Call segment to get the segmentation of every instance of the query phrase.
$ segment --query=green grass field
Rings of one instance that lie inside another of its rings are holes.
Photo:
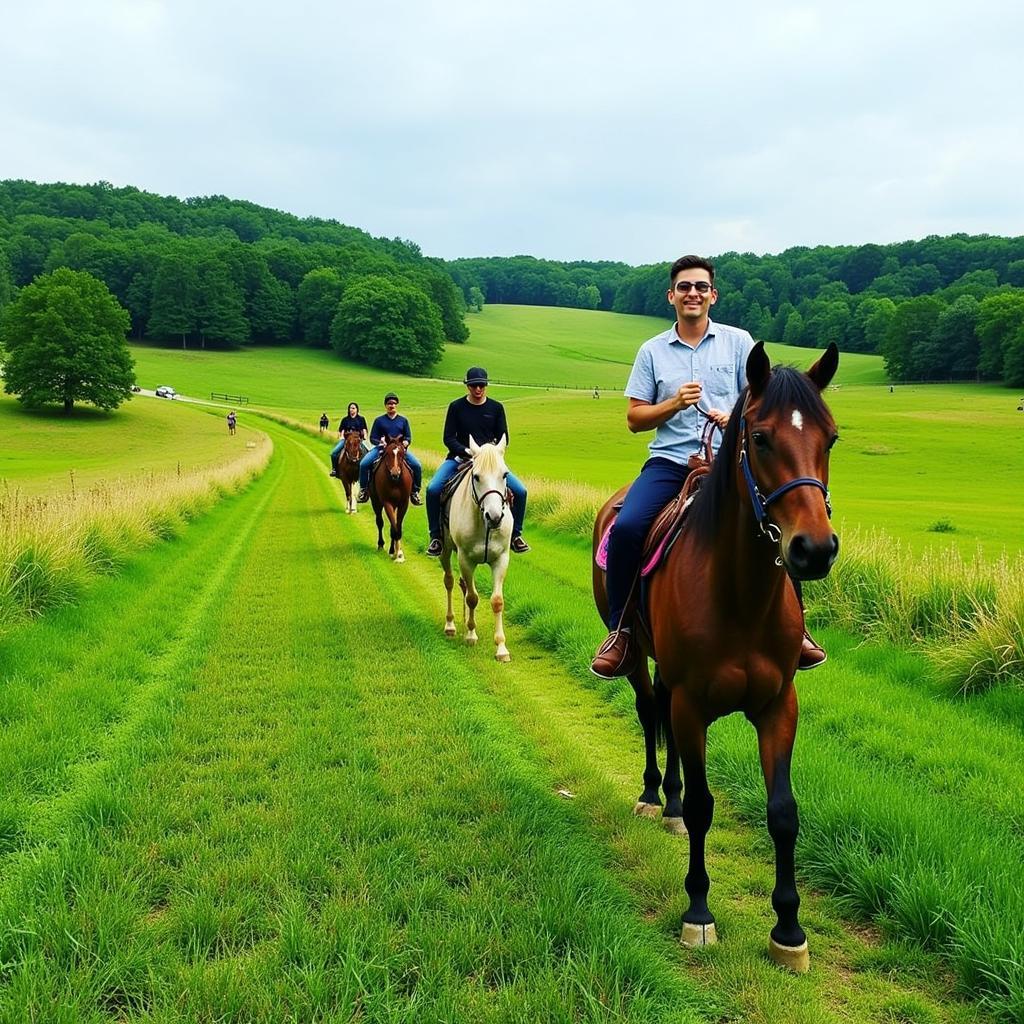
[[[242,409],[241,426],[268,432],[276,453],[260,480],[80,594],[78,603],[10,632],[0,658],[0,1021],[709,1021],[961,1024],[1024,1019],[1024,900],[1020,888],[1023,690],[1012,684],[954,699],[921,654],[824,630],[830,662],[798,683],[803,713],[793,768],[802,826],[797,862],[814,968],[802,979],[783,974],[765,959],[773,873],[754,732],[736,716],[711,729],[708,766],[717,802],[708,863],[722,944],[696,953],[677,946],[686,859],[681,841],[629,812],[640,786],[641,748],[629,686],[595,681],[585,668],[603,629],[591,605],[586,528],[594,495],[636,474],[645,442],[625,432],[622,397],[495,386],[513,425],[512,465],[535,489],[531,555],[513,562],[505,589],[511,666],[493,663],[486,602],[475,650],[442,640],[444,593],[437,565],[420,556],[426,537],[420,509],[407,519],[405,566],[377,555],[371,514],[346,517],[325,470],[328,439],[304,436]],[[828,395],[844,438],[833,457],[832,496],[840,523],[878,526],[913,549],[1020,551],[1019,484],[1024,418],[1008,391],[985,387],[895,388],[869,383],[878,361],[851,368]],[[190,395],[252,390],[269,411],[313,425],[328,387],[384,391],[396,379],[301,349],[204,354],[136,348],[143,386],[167,383]],[[171,417],[151,433],[154,458],[198,432],[227,439],[222,414],[149,398],[103,420],[92,442],[96,473],[124,474],[126,415]],[[595,323],[606,353],[636,348],[593,313],[494,308],[527,338],[541,367],[580,323]],[[443,406],[460,387],[438,381],[398,379],[421,448],[436,450]],[[498,374],[503,356],[475,332],[471,346],[454,350]],[[24,463],[43,491],[62,477],[39,456]],[[20,447],[37,419],[9,409]],[[541,326],[560,312],[569,315],[557,340]],[[48,446],[71,425],[50,419]]]
[[[1024,519],[1017,510],[1023,496],[1018,469],[1024,462],[1024,415],[1016,411],[1017,395],[992,385],[899,386],[890,394],[878,356],[842,355],[835,385],[827,394],[843,435],[831,465],[836,521],[846,527],[879,528],[917,551],[954,548],[969,557],[979,549],[987,560],[1024,548]],[[598,401],[586,392],[493,386],[490,394],[506,404],[513,438],[509,461],[521,476],[584,483],[610,492],[633,477],[643,462],[648,438],[625,430],[625,402],[620,393],[638,344],[665,326],[651,318],[552,308],[493,306],[470,318],[472,334],[468,345],[450,346],[437,372],[461,378],[469,364],[485,365],[492,377],[539,383],[552,380],[606,388]],[[234,354],[134,347],[140,379],[146,387],[168,382],[186,394],[205,399],[212,391],[247,395],[254,404],[311,425],[327,410],[334,429],[349,400],[356,400],[372,422],[385,391],[394,386],[402,398],[401,411],[411,419],[417,448],[438,452],[446,403],[463,391],[458,384],[407,378],[339,362],[331,353],[303,348],[252,349]],[[771,358],[806,368],[817,356],[813,351],[769,345]],[[594,371],[578,381],[569,379],[583,366]],[[583,357],[595,352],[592,365]]]
[[[806,977],[787,976],[765,958],[773,867],[754,810],[756,747],[750,729],[736,721],[713,745],[718,805],[708,858],[723,942],[699,953],[677,945],[686,857],[679,839],[629,812],[639,784],[640,746],[624,687],[592,690],[567,652],[588,641],[598,622],[586,611],[583,546],[538,530],[536,552],[509,573],[513,664],[495,665],[486,636],[475,650],[442,639],[443,589],[436,564],[417,557],[399,568],[375,553],[371,516],[342,517],[337,489],[322,471],[323,445],[270,424],[276,455],[263,478],[172,542],[141,555],[122,576],[101,582],[87,600],[13,634],[0,657],[1,770],[7,783],[0,801],[0,1020],[155,1021],[710,1021],[982,1024],[988,1014],[958,996],[933,947],[894,922],[890,938],[845,924],[844,913],[863,914],[838,883],[833,897],[804,881],[803,920],[811,936],[814,970]],[[800,751],[839,814],[857,817],[860,789],[847,793],[829,722],[816,730],[812,713]],[[805,800],[803,862],[820,864],[817,792]],[[905,841],[887,789],[886,834],[899,849]],[[410,553],[424,545],[422,513],[408,523]],[[820,705],[828,708],[836,675],[816,683]],[[977,809],[980,820],[1009,812],[990,802]],[[979,782],[992,760],[971,764]],[[855,691],[874,693],[870,676]],[[933,785],[921,771],[914,789]]]
[[[71,492],[72,486],[85,491],[100,480],[155,475],[224,463],[255,436],[252,427],[242,423],[235,437],[230,437],[222,414],[212,416],[186,403],[136,396],[114,413],[105,413],[84,405],[67,418],[60,412],[25,412],[11,395],[0,396],[0,485],[30,495]]]

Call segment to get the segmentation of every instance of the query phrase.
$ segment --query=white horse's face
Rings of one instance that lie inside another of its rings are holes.
[[[471,440],[470,447],[474,457],[472,471],[474,496],[486,523],[493,529],[497,529],[501,524],[504,517],[512,515],[505,501],[508,471],[503,456],[504,444],[476,446]]]

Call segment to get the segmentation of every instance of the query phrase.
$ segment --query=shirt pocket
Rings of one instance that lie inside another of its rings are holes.
[[[703,382],[703,399],[701,404],[710,409],[718,409],[727,413],[731,411],[738,394],[736,384],[736,371],[734,365],[714,365],[707,367]]]

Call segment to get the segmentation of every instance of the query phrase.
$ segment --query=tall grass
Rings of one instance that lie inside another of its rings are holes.
[[[931,659],[938,679],[949,689],[966,693],[983,690],[999,684],[1024,685],[1024,554],[988,562],[979,554],[967,559],[954,548],[914,555],[883,531],[843,531],[841,556],[826,579],[805,588],[815,617],[870,639],[920,649]]]
[[[115,572],[133,552],[158,540],[175,536],[184,525],[224,495],[238,490],[264,469],[273,450],[271,440],[263,435],[231,462],[170,473],[122,478],[94,485],[86,491],[32,498],[10,487],[0,493],[0,631],[27,616],[32,617],[72,600],[93,576]]]
[[[853,632],[863,638],[921,650],[933,663],[937,677],[948,690],[966,693],[981,691],[997,685],[1024,685],[1024,553],[990,562],[978,554],[966,559],[956,548],[915,554],[882,530],[841,529],[842,552],[827,579],[805,586],[810,618]],[[543,481],[531,482],[529,518],[566,536],[589,540],[596,513],[608,495],[585,485]]]

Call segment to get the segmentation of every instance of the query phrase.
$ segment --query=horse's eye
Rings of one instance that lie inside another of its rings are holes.
[[[503,474],[503,479],[507,479],[508,476],[508,472],[506,470]]]
[[[840,434],[835,434],[831,439],[828,444],[828,450],[831,450],[834,446],[840,439]]]
[[[767,434],[762,431],[752,431],[751,438],[755,446],[762,451],[769,449],[769,442]]]
[[[479,482],[480,476],[479,478],[479,474],[473,473],[473,478],[474,482]]]

